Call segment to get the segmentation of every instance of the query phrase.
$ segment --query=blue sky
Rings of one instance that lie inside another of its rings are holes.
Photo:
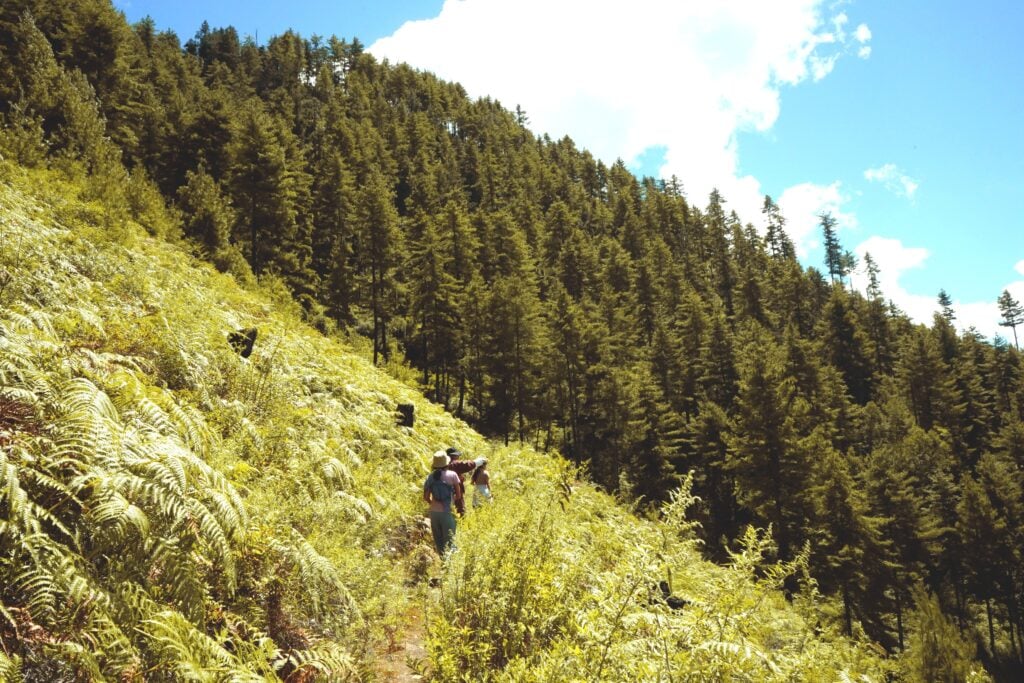
[[[815,214],[827,209],[839,218],[842,246],[861,254],[869,250],[881,266],[884,292],[916,319],[929,322],[938,290],[944,287],[954,299],[959,321],[990,335],[999,331],[994,300],[1005,287],[1024,301],[1024,59],[1014,41],[1024,25],[1024,4],[999,0],[978,4],[937,0],[772,0],[594,2],[587,0],[394,0],[278,3],[261,0],[219,2],[115,0],[131,21],[148,15],[186,40],[206,18],[213,26],[230,24],[263,40],[290,27],[306,34],[358,36],[377,57],[405,62],[464,84],[472,95],[494,95],[507,107],[524,106],[535,132],[569,136],[607,162],[621,157],[638,172],[658,176],[678,175],[692,202],[702,206],[711,187],[719,187],[743,219],[758,223],[761,197],[767,192],[779,201],[806,264],[821,264]]]
[[[132,23],[150,15],[161,29],[174,29],[183,43],[194,35],[204,20],[213,27],[234,26],[241,35],[258,36],[262,44],[271,36],[282,33],[290,28],[305,36],[314,34],[347,38],[358,37],[365,45],[391,34],[407,21],[435,17],[443,4],[441,0],[300,0],[296,2],[278,2],[271,0],[218,0],[214,2],[193,0],[114,0],[113,5],[123,12]]]

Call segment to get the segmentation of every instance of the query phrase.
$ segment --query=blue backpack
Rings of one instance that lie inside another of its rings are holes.
[[[454,492],[453,486],[442,479],[441,475],[446,470],[437,470],[430,475],[428,484],[432,499],[442,503],[447,511],[450,507]]]

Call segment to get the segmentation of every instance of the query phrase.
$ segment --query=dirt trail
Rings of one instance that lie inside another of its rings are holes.
[[[414,605],[407,611],[404,621],[403,629],[396,640],[394,649],[389,652],[385,653],[379,664],[380,681],[391,683],[416,683],[423,680],[422,676],[416,673],[409,665],[409,661],[426,662],[427,654],[424,644],[426,634],[422,609],[420,605]]]

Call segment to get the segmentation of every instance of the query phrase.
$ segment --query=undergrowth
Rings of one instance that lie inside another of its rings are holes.
[[[276,291],[240,288],[234,280],[124,221],[112,225],[107,212],[56,173],[0,164],[0,680],[113,681],[375,680],[378,654],[392,646],[430,575],[440,572],[440,588],[429,593],[426,675],[437,681],[883,680],[898,667],[861,641],[841,637],[806,571],[805,557],[783,565],[771,563],[769,534],[750,530],[724,568],[704,562],[684,509],[693,501],[684,486],[655,519],[642,519],[593,487],[564,461],[528,450],[494,446],[424,399],[408,384],[387,378],[345,342],[316,333]],[[433,558],[419,494],[431,452],[448,444],[490,460],[496,500],[460,521],[456,549],[442,566]],[[245,360],[228,345],[226,334],[242,327],[259,328],[255,351]],[[416,404],[415,430],[394,425],[397,402]]]

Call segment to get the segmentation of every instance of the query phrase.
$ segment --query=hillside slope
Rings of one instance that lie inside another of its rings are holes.
[[[85,201],[54,172],[24,170],[4,162],[0,166],[0,660],[2,680],[371,680],[410,610],[425,609],[430,659],[423,667],[434,680],[879,680],[896,667],[862,644],[843,638],[809,583],[788,602],[779,591],[784,576],[802,574],[802,561],[779,567],[765,561],[769,539],[752,531],[727,568],[705,563],[683,513],[690,500],[685,491],[674,498],[659,521],[642,520],[584,481],[564,461],[523,448],[498,448],[361,357],[355,350],[304,325],[287,295],[246,291],[175,246],[153,240],[105,207]],[[491,459],[497,501],[461,523],[457,551],[443,567],[434,559],[422,522],[419,489],[432,451],[449,444]],[[254,351],[245,361],[225,341],[228,331],[253,325],[260,330]],[[395,427],[393,411],[398,401],[416,404],[415,429]],[[674,611],[657,597],[659,580],[689,604]],[[440,574],[440,588],[427,589],[427,577]]]

